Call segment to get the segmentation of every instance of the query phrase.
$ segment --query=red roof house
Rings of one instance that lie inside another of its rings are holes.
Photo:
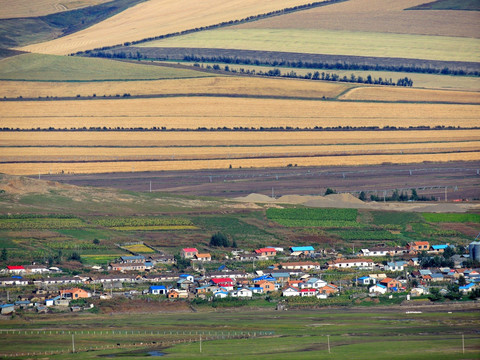
[[[193,258],[199,253],[197,249],[195,248],[183,248],[181,252],[181,256],[185,259],[189,259]]]

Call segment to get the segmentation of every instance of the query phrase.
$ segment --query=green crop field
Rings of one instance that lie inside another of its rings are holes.
[[[480,214],[445,213],[423,213],[422,215],[426,221],[436,223],[448,222],[455,223],[457,222],[462,223],[480,223]]]
[[[407,58],[433,60],[466,61],[479,62],[480,58],[479,51],[480,39],[454,37],[361,32],[297,29],[221,29],[201,32],[192,34],[144,43],[139,46],[146,47],[183,47],[278,51],[320,54],[345,55]]]
[[[24,54],[0,60],[0,79],[5,80],[62,81],[96,81],[105,80],[110,81],[133,80],[176,79],[185,78],[206,77],[212,75],[192,70],[150,65],[136,64],[105,59],[58,56],[52,55],[30,54]]]
[[[370,231],[364,230],[337,230],[335,231],[331,231],[330,233],[334,234],[345,240],[392,240],[401,238],[401,235],[397,234],[393,234],[390,232],[383,230],[374,230]]]

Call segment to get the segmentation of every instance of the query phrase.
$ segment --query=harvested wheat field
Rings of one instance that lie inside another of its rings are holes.
[[[420,126],[433,127],[439,126],[472,127],[480,126],[480,107],[475,105],[436,104],[367,103],[300,100],[232,98],[228,97],[173,97],[167,98],[100,100],[42,101],[14,101],[0,102],[0,121],[2,127],[24,129],[53,127],[58,129],[99,127],[114,128],[120,127],[129,128],[142,127],[146,128],[163,127],[167,129],[228,128],[274,128],[283,127],[302,128],[350,126],[355,127],[416,127]]]
[[[334,4],[328,6],[261,20],[236,26],[233,28],[246,29],[321,29],[368,32],[379,32],[405,34],[435,35],[461,37],[480,37],[480,24],[477,11],[437,10],[420,11],[412,10],[403,10],[411,7],[425,3],[425,0],[350,0],[345,2]]]
[[[390,101],[435,102],[468,103],[480,103],[480,92],[454,91],[421,89],[390,88],[386,87],[359,87],[350,90],[339,97],[340,99],[349,100],[376,101]]]
[[[64,147],[60,148],[44,147],[21,147],[3,148],[0,158],[0,162],[51,162],[60,161],[65,162],[90,161],[147,160],[172,160],[226,159],[243,158],[278,157],[304,157],[338,155],[401,154],[429,153],[468,152],[480,150],[480,141],[466,141],[464,142],[445,142],[386,144],[370,144],[354,145],[280,146],[214,147],[210,146],[196,147],[144,147],[140,148],[90,147]]]
[[[72,174],[118,172],[188,170],[229,168],[248,167],[282,167],[295,165],[300,166],[319,166],[342,165],[350,166],[370,164],[370,165],[388,163],[406,164],[411,163],[420,163],[424,161],[437,162],[460,161],[480,161],[480,152],[477,152],[433,154],[373,155],[345,156],[297,157],[261,159],[237,159],[177,161],[173,160],[168,161],[99,162],[77,163],[24,163],[0,164],[0,172],[15,175],[48,174],[55,174],[68,173]]]
[[[164,132],[150,131],[71,131],[67,132],[59,131],[36,131],[32,132],[14,131],[0,132],[0,147],[57,146],[60,154],[64,147],[115,147],[120,149],[124,147],[207,146],[237,146],[312,145],[373,144],[391,144],[424,143],[427,148],[429,143],[480,141],[480,130],[417,130],[395,131],[205,131],[168,131]]]
[[[17,0],[13,1],[9,0],[0,0],[0,9],[3,9],[0,13],[0,19],[42,16],[63,11],[77,9],[82,7],[91,6],[110,1],[111,0],[63,0],[60,2],[57,0]]]
[[[44,43],[31,45],[21,48],[25,51],[41,53],[66,55],[74,52],[120,44],[129,41],[134,41],[165,34],[217,24],[295,6],[307,4],[306,0],[266,0],[262,1],[248,0],[231,0],[227,2],[220,0],[201,1],[187,0],[179,0],[174,2],[165,0],[151,0],[128,9],[108,19],[76,33]]]
[[[310,98],[335,97],[352,86],[345,84],[299,80],[291,79],[280,79],[245,77],[235,77],[220,76],[216,77],[180,79],[141,81],[65,82],[7,81],[0,81],[0,97],[15,98],[20,96],[24,98],[51,97],[74,97],[78,95],[83,97],[96,95],[98,97],[128,93],[133,96],[142,95],[203,94],[236,95],[294,97],[305,97]]]

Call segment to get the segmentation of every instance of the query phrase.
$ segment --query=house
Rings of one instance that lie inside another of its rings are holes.
[[[170,289],[167,294],[167,298],[171,299],[188,298],[188,293],[186,290],[174,289]]]
[[[177,282],[177,287],[181,289],[188,290],[192,288],[194,284],[194,282],[193,282],[187,278],[180,278]]]
[[[259,287],[263,289],[263,293],[271,292],[275,291],[275,283],[270,281],[265,280],[261,280],[255,283],[255,287]]]
[[[211,255],[208,253],[200,253],[196,254],[195,257],[194,257],[196,261],[208,262],[211,261]]]
[[[302,289],[306,288],[317,289],[326,285],[328,284],[324,281],[320,279],[316,278],[310,278],[304,282],[299,284],[299,288]]]
[[[250,287],[249,289],[251,290],[253,294],[262,294],[263,292],[263,288],[261,287]]]
[[[380,285],[386,286],[388,290],[397,291],[398,289],[402,287],[401,283],[397,280],[390,278],[386,278],[380,281]]]
[[[149,287],[149,293],[155,295],[166,295],[167,293],[167,289],[165,286],[161,285],[154,285]]]
[[[339,290],[337,286],[333,284],[328,284],[324,286],[317,289],[318,290],[318,294],[325,294],[323,295],[329,296],[331,295],[339,292]]]
[[[302,283],[304,282],[301,280],[289,280],[286,285],[289,287],[293,287],[298,289],[301,282]]]
[[[78,288],[70,288],[72,289],[60,290],[60,295],[62,298],[71,299],[73,300],[83,298],[87,298],[92,297],[90,293],[82,289]]]
[[[0,314],[5,315],[13,313],[15,310],[14,304],[2,304],[4,305],[0,305]]]
[[[127,271],[145,271],[146,267],[144,262],[128,262],[124,263],[114,263],[109,266],[113,271],[122,271],[120,272]]]
[[[310,261],[307,261],[303,262],[296,262],[280,263],[279,265],[281,269],[292,270],[301,270],[305,271],[317,269],[318,270],[322,267],[319,265],[321,264]]]
[[[236,260],[241,261],[253,261],[258,260],[258,255],[255,253],[244,253],[236,256]]]
[[[270,274],[271,278],[275,279],[275,282],[284,283],[288,282],[290,278],[290,274],[287,272],[271,272]]]
[[[145,262],[145,257],[141,255],[137,255],[139,256],[123,256],[120,258],[120,262],[123,263],[138,263]]]
[[[465,294],[470,293],[474,288],[475,290],[475,283],[470,283],[459,287],[459,291]]]
[[[327,263],[328,267],[331,268],[340,268],[338,269],[347,268],[372,269],[374,265],[373,261],[369,259],[337,259]]]
[[[234,285],[234,281],[230,278],[227,277],[223,278],[215,278],[210,280],[211,284],[217,286],[225,288],[228,292],[229,291],[233,290]]]
[[[411,266],[414,267],[419,266],[419,261],[418,257],[414,257],[414,258],[409,259],[407,264],[409,265],[407,266]]]
[[[435,273],[431,275],[431,281],[437,282],[441,282],[444,281],[444,277],[443,274],[439,273]]]
[[[430,249],[430,245],[428,241],[417,241],[407,244],[407,249],[412,253],[420,252],[423,251],[427,251]]]
[[[317,292],[317,290],[315,289],[301,289],[300,291],[299,289],[300,296],[305,297],[316,296]]]
[[[250,289],[246,288],[242,288],[231,292],[231,296],[234,297],[247,298],[251,298],[253,295],[253,291]]]
[[[408,249],[403,247],[388,247],[384,246],[386,247],[375,247],[368,249],[361,249],[360,254],[362,256],[380,256],[384,257],[389,256],[397,256],[402,255],[408,253]]]
[[[276,256],[276,252],[275,248],[259,248],[261,249],[257,249],[254,251],[257,256],[270,257],[272,257]]]
[[[313,247],[311,246],[302,246],[300,247],[290,247],[291,254],[292,256],[309,255],[313,255],[315,251]]]
[[[421,287],[414,287],[416,288],[412,288],[410,292],[411,296],[418,297],[416,296],[420,296],[426,294],[425,288]]]
[[[447,244],[443,244],[445,245],[432,245],[430,251],[429,249],[429,253],[441,254],[442,253],[450,246]]]
[[[24,267],[27,274],[38,274],[50,272],[50,271],[46,266],[38,265],[26,265],[22,266]]]
[[[376,284],[377,280],[376,279],[369,276],[364,276],[357,279],[356,280],[357,284],[360,285],[372,285]]]
[[[16,301],[14,304],[16,308],[22,309],[26,309],[33,306],[33,303],[31,301],[27,300],[19,300],[21,301]]]
[[[387,291],[387,287],[383,285],[379,284],[377,284],[369,288],[369,293],[385,294]]]
[[[28,284],[28,280],[21,278],[23,277],[17,276],[13,276],[9,278],[0,278],[0,286],[27,286]]]
[[[213,293],[214,298],[218,299],[222,299],[225,298],[229,296],[229,293],[227,291],[219,290]]]
[[[181,257],[185,259],[191,259],[195,257],[199,252],[198,251],[196,248],[183,248],[181,251]]]
[[[173,255],[165,254],[153,254],[148,257],[150,261],[151,261],[155,264],[174,264],[176,263],[175,259]]]
[[[300,296],[300,294],[299,290],[293,287],[288,287],[282,291],[282,296],[287,297],[296,296]]]
[[[7,271],[12,274],[19,274],[27,272],[23,266],[7,266]]]
[[[385,271],[403,271],[406,263],[405,261],[395,261],[391,262],[387,262],[387,263],[384,268]]]

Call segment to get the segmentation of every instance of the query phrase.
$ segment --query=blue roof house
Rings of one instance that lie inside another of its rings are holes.
[[[167,293],[167,289],[165,286],[161,285],[154,285],[149,287],[149,292],[150,294],[159,295],[166,295]]]

